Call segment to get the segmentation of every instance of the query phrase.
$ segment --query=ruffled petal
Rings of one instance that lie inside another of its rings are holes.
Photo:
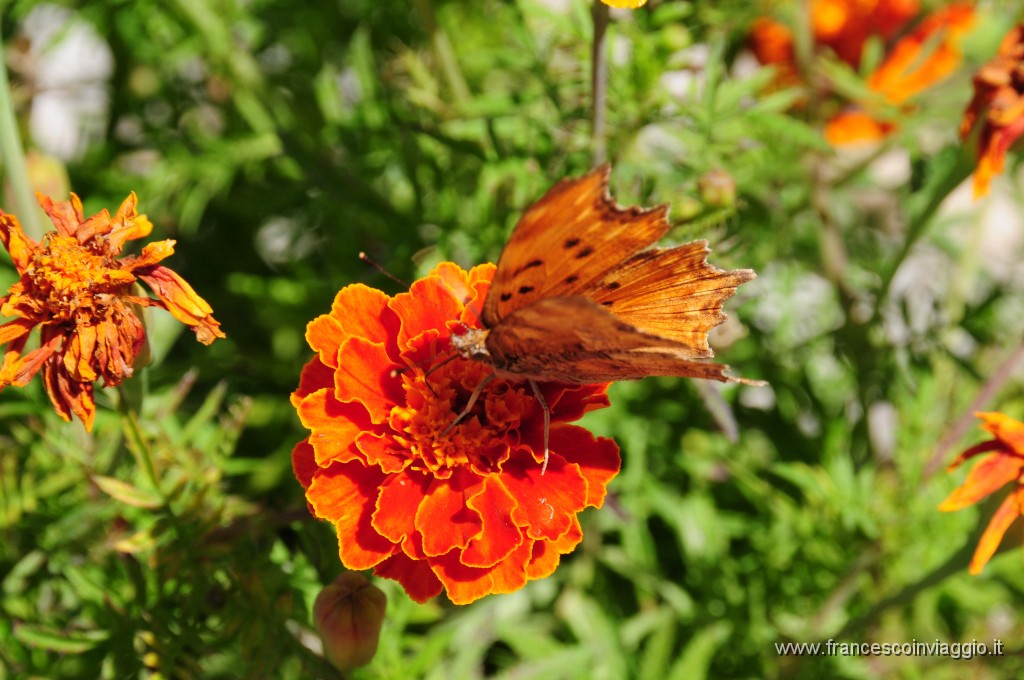
[[[587,506],[587,483],[576,465],[569,465],[560,455],[552,451],[547,469],[542,476],[540,463],[531,455],[513,455],[505,465],[501,479],[509,493],[516,499],[517,505],[512,515],[517,525],[526,529],[526,536],[535,539],[553,540],[568,532],[573,516]]]
[[[479,567],[491,567],[505,559],[520,546],[524,539],[523,531],[515,524],[512,514],[517,504],[516,501],[495,475],[489,475],[484,480],[483,487],[478,494],[468,499],[465,503],[482,519],[482,526],[478,536],[471,539],[461,556],[462,563],[468,566]]]
[[[423,603],[440,594],[443,589],[443,585],[431,568],[425,561],[411,559],[400,552],[374,567],[374,573],[379,576],[397,581],[401,584],[411,599],[419,603]]]
[[[318,352],[322,362],[333,368],[337,367],[337,353],[343,343],[350,337],[359,337],[374,343],[384,344],[388,340],[390,327],[395,323],[387,312],[388,296],[381,292],[361,284],[352,284],[340,290],[333,301],[330,314],[321,315],[307,325],[306,338],[311,348]]]
[[[440,556],[452,550],[464,548],[474,538],[480,534],[483,523],[479,515],[467,506],[467,499],[480,492],[481,480],[477,476],[458,469],[447,479],[435,479],[429,484],[424,499],[420,504],[416,514],[415,523],[416,529],[422,534],[424,551],[429,556]]]
[[[191,287],[187,282],[169,268],[158,265],[137,272],[138,278],[146,282],[156,294],[165,307],[175,318],[191,327],[196,334],[197,340],[206,345],[210,344],[217,338],[227,337],[219,328],[220,324],[212,317],[212,308]]]
[[[335,398],[344,403],[358,403],[366,409],[373,423],[380,424],[385,421],[393,406],[402,402],[404,394],[400,376],[391,374],[397,367],[389,357],[383,343],[376,343],[360,337],[349,337],[338,351],[338,366],[335,376]]]
[[[596,437],[586,429],[578,426],[564,425],[550,429],[550,449],[564,458],[567,462],[577,465],[580,472],[587,481],[587,495],[585,503],[587,507],[601,507],[606,494],[608,483],[620,472],[621,462],[618,445],[611,439]]]
[[[317,517],[328,520],[335,526],[339,541],[339,553],[342,561],[348,569],[358,570],[371,568],[396,552],[397,546],[375,531],[371,521],[378,489],[384,478],[382,474],[355,462],[347,463],[334,463],[317,471],[306,491],[306,496]]]

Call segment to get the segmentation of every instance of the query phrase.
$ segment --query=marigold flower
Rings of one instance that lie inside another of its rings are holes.
[[[423,602],[445,590],[452,602],[464,605],[488,594],[510,592],[553,572],[562,554],[570,552],[583,537],[576,515],[586,507],[599,507],[620,464],[617,445],[569,423],[592,409],[607,407],[606,384],[575,386],[545,383],[539,385],[551,415],[549,465],[542,475],[544,420],[542,410],[527,383],[498,378],[488,382],[469,416],[450,427],[476,388],[494,369],[453,354],[449,341],[452,329],[476,327],[495,266],[482,264],[468,272],[444,262],[404,293],[392,297],[360,284],[346,286],[336,296],[330,313],[311,321],[305,337],[317,354],[306,366],[291,400],[310,435],[293,449],[293,466],[312,513],[335,524],[341,561],[351,570],[373,569],[377,575],[398,581],[415,601]]]
[[[978,162],[975,172],[973,188],[975,199],[987,194],[993,176],[1003,171],[1006,152],[1024,133],[1024,24],[1019,24],[1005,36],[995,57],[980,68],[974,77],[974,95],[965,112],[960,127],[961,136],[966,139],[979,119],[983,120],[979,139]]]
[[[647,0],[601,0],[602,3],[617,8],[628,8],[633,9],[638,8],[646,4]]]
[[[0,314],[16,319],[0,326],[0,345],[7,344],[0,370],[0,390],[9,385],[25,386],[40,369],[49,398],[59,416],[69,421],[74,413],[90,430],[95,413],[93,382],[102,377],[106,386],[116,385],[132,374],[132,364],[145,343],[145,330],[131,305],[161,307],[194,330],[198,340],[206,345],[223,336],[208,304],[176,273],[157,263],[173,253],[173,239],[147,244],[138,255],[117,259],[127,241],[145,237],[153,228],[147,217],[136,212],[137,197],[132,192],[112,218],[107,210],[85,219],[80,199],[72,193],[69,201],[55,202],[40,193],[39,202],[56,227],[38,243],[24,234],[16,217],[0,212],[0,239],[10,254],[20,278],[0,301]],[[31,331],[38,326],[41,334],[40,347],[22,355]],[[139,279],[149,285],[157,296],[157,300],[132,291]]]
[[[1024,509],[1024,424],[998,412],[976,414],[983,422],[981,427],[993,435],[995,439],[978,444],[964,451],[947,469],[951,472],[971,457],[984,453],[991,453],[975,465],[962,485],[953,491],[938,507],[943,511],[955,511],[974,504],[1007,484],[1015,483],[1015,487],[996,511],[980,540],[969,566],[969,573],[977,575],[994,554],[1008,528]]]

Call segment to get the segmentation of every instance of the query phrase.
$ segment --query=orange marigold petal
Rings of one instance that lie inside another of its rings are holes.
[[[58,202],[54,201],[49,197],[37,192],[36,196],[40,205],[61,234],[70,237],[75,237],[80,226],[85,220],[80,199],[76,194],[71,193],[68,201]]]
[[[357,405],[341,403],[335,399],[330,389],[325,388],[303,398],[297,405],[297,411],[303,426],[312,431],[308,439],[315,453],[317,465],[326,466],[332,462],[348,462],[354,460],[363,460],[355,444],[357,437],[371,425],[364,408]]]
[[[567,425],[551,428],[550,437],[550,449],[557,452],[568,462],[576,465],[587,482],[587,495],[585,503],[586,507],[601,507],[607,491],[607,485],[618,473],[621,467],[621,460],[617,444],[611,439],[595,436],[583,427]]]
[[[43,364],[42,374],[44,386],[55,410],[64,420],[70,421],[73,413],[83,422],[86,430],[91,432],[95,414],[95,404],[93,396],[94,389],[92,383],[72,380],[62,368],[61,362],[50,361]]]
[[[340,402],[361,404],[367,411],[373,424],[384,423],[393,406],[404,400],[401,378],[391,374],[398,367],[389,356],[384,344],[376,343],[360,337],[349,337],[339,350],[335,382],[335,396]]]
[[[976,416],[983,421],[981,427],[1003,442],[1017,454],[1024,456],[1024,423],[998,412],[978,412]]]
[[[581,542],[583,535],[582,530],[577,517],[573,517],[573,525],[568,532],[554,541],[535,541],[533,548],[533,553],[530,561],[527,566],[527,577],[532,580],[546,577],[553,573],[559,564],[561,555],[571,552]]]
[[[443,589],[443,585],[431,568],[425,561],[411,559],[400,552],[374,567],[374,573],[379,576],[397,581],[401,584],[411,599],[419,603],[423,603],[440,594]]]
[[[995,553],[1007,530],[1022,513],[1022,505],[1024,505],[1024,489],[1019,488],[1008,496],[996,511],[979,541],[978,545],[969,565],[969,572],[973,575],[979,574],[987,563]]]
[[[315,473],[319,468],[315,460],[313,449],[307,438],[296,444],[292,452],[292,459],[293,471],[297,479],[304,489],[308,489],[313,479]]]
[[[397,546],[374,530],[371,520],[377,497],[378,489],[384,478],[382,474],[357,462],[345,463],[333,463],[317,472],[306,491],[306,497],[316,515],[334,524],[339,540],[339,553],[342,561],[348,569],[358,570],[371,568],[396,552]]]
[[[489,594],[512,592],[522,587],[527,582],[526,567],[532,555],[532,541],[528,540],[522,543],[509,557],[491,568],[478,568],[467,566],[460,561],[459,551],[453,550],[448,554],[430,559],[431,568],[443,584],[450,600],[455,604],[463,605],[468,604]]]
[[[376,530],[395,544],[400,544],[416,532],[415,519],[420,505],[423,501],[430,483],[430,478],[418,472],[407,469],[400,473],[388,476],[381,488],[372,521]]]
[[[1024,465],[1024,457],[998,452],[983,459],[972,468],[963,484],[952,492],[938,507],[943,511],[955,511],[971,505],[1018,478]]]
[[[364,432],[357,437],[356,446],[363,454],[367,464],[379,467],[384,473],[398,473],[408,466],[409,460],[407,452],[401,453],[397,452],[398,447],[391,436],[369,432]]]
[[[368,287],[362,284],[354,284],[342,288],[335,297],[329,314],[319,316],[307,325],[306,339],[310,347],[319,353],[320,359],[324,364],[333,368],[337,367],[337,353],[343,343],[350,337],[359,337],[377,343],[384,343],[389,337],[389,326],[395,323],[387,314],[387,304],[390,298],[380,291]]]
[[[187,282],[169,268],[158,265],[137,272],[138,277],[149,285],[163,303],[165,308],[177,319],[191,327],[201,343],[208,345],[218,338],[226,337],[219,328],[220,324],[212,317],[212,309],[207,302],[196,293]]]
[[[291,397],[292,404],[297,407],[303,397],[324,388],[334,388],[334,369],[323,364],[318,357],[314,357],[303,367],[298,387]]]
[[[824,131],[824,135],[829,144],[835,147],[857,143],[873,142],[883,139],[892,129],[892,125],[877,120],[862,111],[856,110],[841,112],[828,121]]]
[[[401,326],[398,336],[398,346],[403,349],[409,346],[409,341],[428,331],[435,331],[445,328],[448,321],[460,318],[464,307],[464,301],[472,299],[472,292],[466,272],[451,263],[442,263],[425,277],[414,282],[407,293],[398,294],[389,303],[389,308],[393,310],[400,320]]]
[[[505,464],[503,480],[505,486],[518,503],[512,517],[516,524],[526,529],[527,536],[534,539],[555,540],[571,528],[572,517],[586,506],[587,494],[587,482],[576,465],[569,465],[561,455],[552,447],[547,471],[541,476],[541,467],[533,455],[513,455]]]
[[[466,500],[466,505],[478,514],[482,521],[482,529],[478,535],[472,539],[462,553],[461,560],[464,565],[476,567],[491,567],[508,557],[524,540],[523,532],[514,522],[512,515],[517,503],[496,475],[488,475],[485,480],[480,493]]]
[[[121,205],[111,221],[111,229],[107,237],[107,241],[110,252],[116,255],[122,251],[124,243],[128,241],[146,237],[152,232],[153,226],[149,219],[144,215],[139,215],[136,210],[137,202],[137,196],[133,190]]]
[[[18,318],[0,326],[0,345],[8,343],[15,339],[23,337],[29,333],[38,323],[33,320]]]
[[[10,255],[18,273],[24,273],[35,249],[40,245],[25,235],[17,218],[13,215],[7,214],[0,211],[0,240]]]
[[[415,527],[423,535],[423,550],[429,556],[440,556],[453,550],[465,548],[471,540],[480,534],[483,524],[479,514],[468,508],[466,500],[481,492],[481,479],[476,475],[458,468],[448,479],[435,479],[428,485],[425,495],[416,512]]]
[[[610,383],[566,386],[553,383],[539,383],[541,393],[549,407],[552,422],[568,422],[577,420],[588,412],[609,406],[610,402],[607,393],[607,389]]]

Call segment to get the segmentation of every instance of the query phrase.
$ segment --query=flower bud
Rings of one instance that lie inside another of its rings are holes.
[[[345,671],[367,664],[376,653],[386,606],[386,596],[381,590],[371,584],[365,576],[355,572],[344,572],[322,590],[316,598],[313,608],[314,624],[323,643],[325,656],[339,670]]]
[[[712,169],[698,179],[698,190],[703,201],[710,206],[721,207],[730,207],[735,204],[736,194],[736,182],[727,172],[721,169]]]

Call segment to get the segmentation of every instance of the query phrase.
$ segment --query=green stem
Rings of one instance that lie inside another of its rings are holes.
[[[594,0],[592,7],[593,37],[591,48],[592,133],[592,164],[596,166],[604,162],[607,156],[606,119],[607,97],[607,63],[605,46],[607,29],[609,21],[609,7],[601,2]]]
[[[154,491],[158,493],[169,507],[162,488],[150,448],[147,444],[137,422],[136,413],[130,405],[130,397],[121,384],[118,388],[119,397],[118,402],[118,409],[121,415],[123,430],[129,443],[128,448],[145,474]]]
[[[21,143],[5,64],[0,63],[0,155],[2,159],[4,171],[14,193],[15,212],[26,235],[36,240],[42,237],[38,206],[33,196],[24,154]],[[0,35],[0,56],[4,53],[2,37]]]

